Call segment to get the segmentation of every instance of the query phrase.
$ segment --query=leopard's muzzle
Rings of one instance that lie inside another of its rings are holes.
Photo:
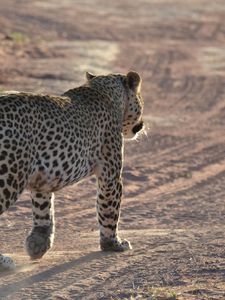
[[[132,129],[133,134],[135,134],[142,130],[144,126],[144,122],[142,120],[141,122],[135,125]]]

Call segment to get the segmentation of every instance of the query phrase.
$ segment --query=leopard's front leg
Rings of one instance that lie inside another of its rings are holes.
[[[121,177],[122,163],[122,151],[120,152],[111,154],[112,159],[106,159],[98,166],[96,174],[98,181],[97,206],[96,204],[97,210],[98,219],[100,230],[100,246],[102,250],[107,251],[123,251],[127,250],[132,249],[131,245],[129,241],[120,239],[118,235],[118,224],[120,213],[120,208],[122,193],[122,181]]]
[[[33,222],[33,227],[26,239],[26,248],[27,252],[32,259],[39,259],[52,247],[54,238],[54,193],[48,193],[32,192],[32,200]]]

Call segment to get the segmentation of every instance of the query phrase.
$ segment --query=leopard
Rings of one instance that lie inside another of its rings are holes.
[[[86,71],[86,79],[84,84],[68,90],[60,96],[23,92],[17,92],[3,93],[0,97],[0,214],[9,209],[20,197],[25,189],[30,192],[32,205],[32,227],[25,241],[25,248],[28,255],[33,261],[42,258],[53,245],[55,229],[54,204],[55,192],[65,187],[76,183],[83,179],[93,175],[96,177],[97,193],[96,209],[99,231],[100,249],[104,251],[113,251],[120,252],[132,249],[131,242],[118,236],[118,227],[123,187],[122,176],[124,157],[124,139],[135,139],[144,129],[143,113],[144,103],[141,93],[142,80],[140,75],[134,71],[129,71],[125,74],[113,73],[106,75],[95,75]],[[8,256],[0,253],[0,267],[12,269],[16,267],[14,260]]]

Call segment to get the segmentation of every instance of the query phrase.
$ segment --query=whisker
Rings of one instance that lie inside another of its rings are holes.
[[[140,141],[144,139],[142,138],[148,138],[149,136],[148,134],[150,130],[150,126],[148,125],[149,126],[144,125],[143,129],[132,139],[138,142],[140,142]]]

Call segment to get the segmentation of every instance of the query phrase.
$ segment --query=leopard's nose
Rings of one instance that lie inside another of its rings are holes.
[[[144,124],[142,120],[141,122],[137,124],[132,128],[132,132],[135,134],[139,132],[143,127]]]

